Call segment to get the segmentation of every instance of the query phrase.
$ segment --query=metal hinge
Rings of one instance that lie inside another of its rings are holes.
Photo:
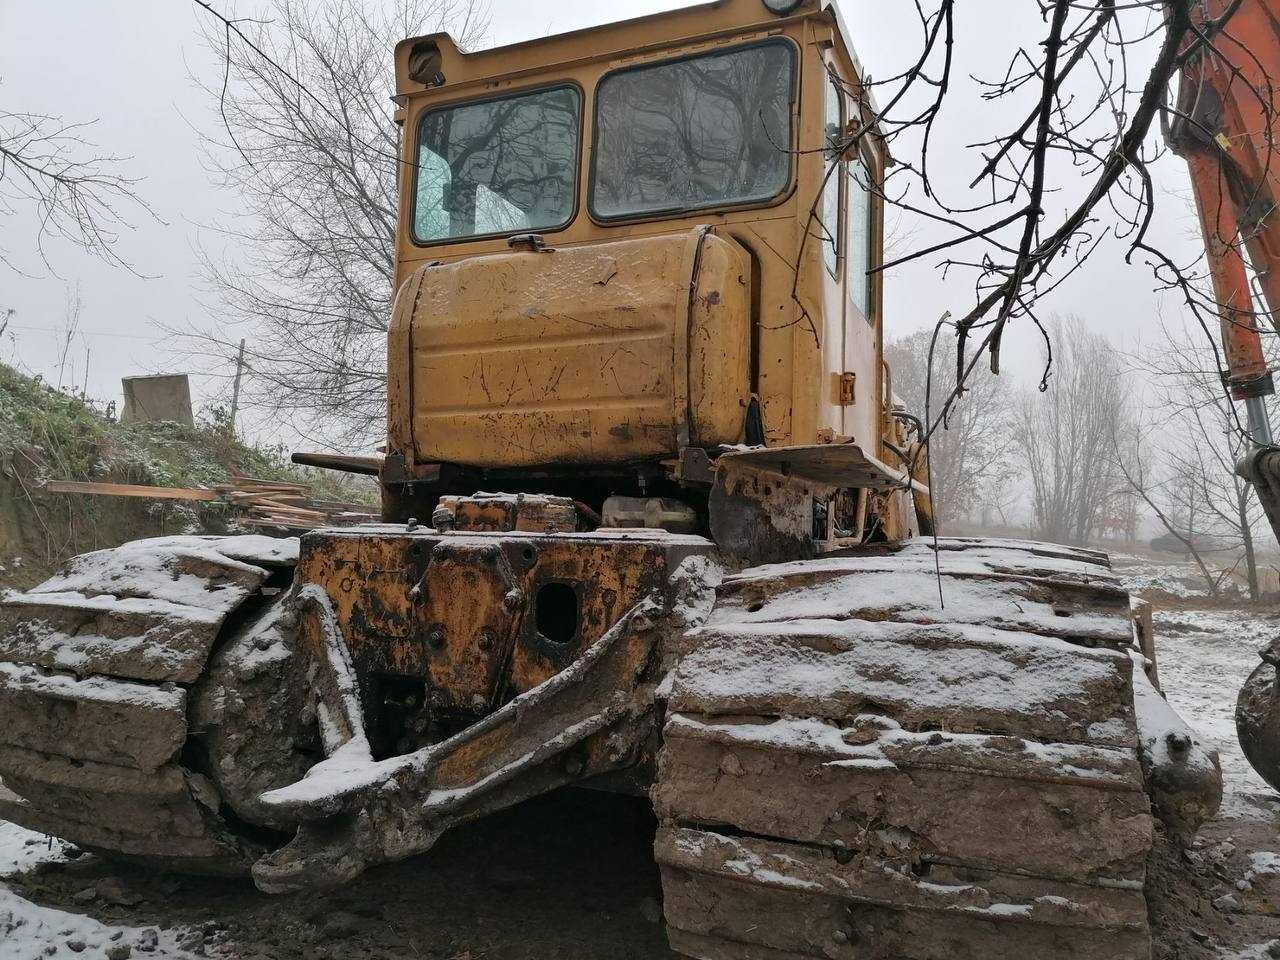
[[[856,373],[845,371],[837,375],[837,385],[838,403],[843,406],[855,404],[855,393]]]

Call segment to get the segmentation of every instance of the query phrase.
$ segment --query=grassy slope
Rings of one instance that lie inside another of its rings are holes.
[[[172,423],[123,425],[106,409],[0,365],[0,586],[23,587],[39,581],[66,556],[140,537],[177,533],[226,532],[232,519],[224,505],[44,494],[38,487],[49,479],[96,480],[163,486],[200,487],[227,481],[233,472],[265,479],[283,479],[310,484],[315,498],[376,503],[376,488],[369,482],[328,471],[311,470],[290,465],[285,449],[253,446],[234,439],[225,427],[214,422],[188,427]]]

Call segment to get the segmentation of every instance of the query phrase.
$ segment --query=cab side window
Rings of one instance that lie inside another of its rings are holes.
[[[846,231],[847,235],[845,255],[848,273],[847,284],[850,303],[871,323],[871,278],[868,272],[872,268],[871,256],[873,221],[872,169],[863,156],[856,155],[847,161],[848,201]]]
[[[832,277],[838,276],[841,251],[840,234],[840,193],[843,179],[838,169],[831,169],[841,163],[838,148],[843,129],[843,96],[834,76],[829,78],[826,90],[824,125],[824,155],[826,162],[824,173],[825,179],[821,204],[820,235],[822,240],[824,261]]]

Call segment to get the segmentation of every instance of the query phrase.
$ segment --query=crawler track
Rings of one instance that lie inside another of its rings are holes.
[[[244,536],[157,538],[79,556],[53,577],[29,592],[6,594],[0,609],[0,817],[116,856],[141,857],[194,873],[243,871],[255,853],[243,830],[230,828],[222,797],[208,775],[208,755],[196,734],[217,733],[215,715],[210,732],[192,729],[196,703],[211,680],[205,673],[215,652],[230,645],[267,652],[273,639],[273,584],[287,583],[297,552],[296,541]],[[225,658],[211,671],[213,679],[226,672]]]
[[[810,958],[1147,960],[1150,936],[1142,884],[1153,828],[1138,759],[1131,682],[1129,603],[1102,554],[1027,542],[949,539],[938,542],[945,607],[939,606],[933,542],[921,539],[887,550],[754,568],[725,579],[708,622],[685,639],[692,650],[676,668],[653,799],[662,822],[656,843],[672,945],[684,954],[709,960],[796,960]]]

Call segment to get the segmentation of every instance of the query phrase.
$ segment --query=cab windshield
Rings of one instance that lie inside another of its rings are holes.
[[[486,235],[554,229],[567,225],[573,214],[579,143],[581,100],[577,88],[565,86],[436,110],[425,113],[419,125],[413,232],[416,242],[429,243]]]
[[[617,71],[603,78],[597,88],[591,208],[593,214],[602,219],[760,202],[782,193],[789,180],[791,164],[791,109],[794,84],[793,48],[787,41],[773,40],[751,46]]]

